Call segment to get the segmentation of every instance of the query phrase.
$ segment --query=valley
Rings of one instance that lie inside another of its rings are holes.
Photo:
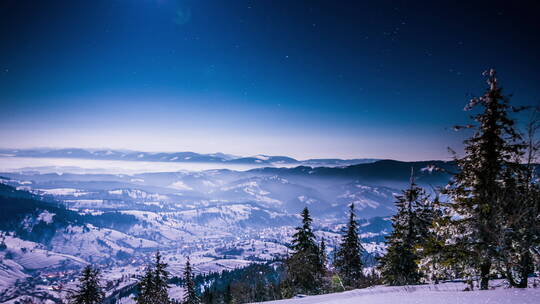
[[[102,267],[107,295],[116,297],[133,284],[149,262],[153,252],[160,250],[173,276],[181,276],[185,259],[189,255],[197,273],[216,272],[279,259],[287,254],[290,238],[299,222],[298,211],[308,205],[314,215],[316,236],[328,243],[328,254],[332,254],[346,218],[346,210],[350,203],[356,203],[361,225],[360,230],[367,265],[373,264],[374,257],[384,252],[384,236],[392,229],[388,217],[394,212],[393,202],[400,185],[407,182],[406,176],[411,166],[417,168],[418,179],[427,184],[435,184],[448,178],[444,173],[425,170],[429,163],[407,163],[384,161],[347,167],[323,167],[263,168],[240,171],[224,169],[200,171],[159,172],[132,174],[85,174],[65,172],[47,173],[27,169],[0,173],[4,206],[20,199],[30,206],[26,210],[8,209],[11,224],[2,227],[4,249],[0,252],[2,275],[0,301],[14,303],[27,297],[59,299],[65,297],[81,267],[89,263]]]

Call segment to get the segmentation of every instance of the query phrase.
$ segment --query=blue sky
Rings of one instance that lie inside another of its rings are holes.
[[[378,1],[374,3],[319,1],[237,1],[97,0],[92,2],[69,1],[7,1],[0,3],[0,31],[3,46],[0,55],[0,134],[2,147],[99,147],[162,151],[222,152],[240,155],[264,154],[287,155],[299,158],[324,157],[371,157],[409,160],[448,158],[447,146],[459,149],[463,135],[450,130],[453,125],[466,122],[469,114],[461,110],[472,95],[482,93],[485,87],[481,72],[492,65],[498,69],[502,83],[516,104],[534,104],[540,100],[539,73],[538,7],[531,3],[475,2],[467,4],[393,1]]]

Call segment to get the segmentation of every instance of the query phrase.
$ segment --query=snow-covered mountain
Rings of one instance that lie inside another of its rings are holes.
[[[279,166],[286,165],[333,166],[342,166],[366,163],[377,161],[374,159],[317,159],[297,160],[293,158],[285,156],[271,156],[265,155],[245,156],[237,156],[221,153],[203,154],[192,152],[153,153],[136,151],[118,150],[80,149],[71,149],[0,149],[0,156],[7,157],[57,158],[100,160],[146,161],[155,162],[217,163],[238,164],[271,165]]]
[[[379,161],[374,163],[335,168],[298,166],[294,168],[262,168],[245,171],[219,170],[145,173],[139,174],[92,174],[52,173],[42,174],[30,171],[0,173],[0,175],[9,178],[6,183],[18,188],[28,190],[36,194],[61,200],[70,208],[97,208],[105,210],[127,209],[171,211],[193,208],[232,204],[249,204],[280,213],[295,214],[305,206],[309,206],[315,215],[323,219],[339,219],[350,203],[356,203],[360,217],[388,216],[393,213],[394,195],[407,185],[410,175],[411,166],[415,169],[416,181],[429,190],[447,182],[449,178],[448,170],[452,170],[453,163],[437,161],[433,162],[415,162]],[[423,170],[431,165],[442,170]]]
[[[190,255],[198,273],[240,267],[259,261],[271,260],[284,254],[298,220],[296,215],[254,202],[225,202],[201,201],[194,204],[181,203],[177,204],[159,200],[172,197],[131,189],[99,191],[93,194],[109,195],[109,199],[97,200],[84,200],[85,196],[90,195],[88,189],[63,188],[29,189],[27,185],[39,185],[34,182],[30,183],[3,178],[3,183],[19,184],[20,189],[27,189],[33,192],[17,190],[8,185],[0,184],[0,207],[3,211],[0,229],[0,264],[1,284],[0,301],[14,302],[25,297],[48,298],[54,301],[62,297],[83,265],[93,263],[106,269],[105,277],[108,294],[112,294],[133,283],[133,277],[144,268],[152,252],[161,250],[174,275],[180,275],[186,254]],[[366,248],[375,254],[379,253],[381,239],[389,230],[389,222],[379,218],[361,221]],[[316,232],[318,236],[334,242],[338,240],[341,224],[320,220]],[[69,209],[64,208],[55,200],[62,201]],[[245,190],[244,185],[236,184],[240,189]],[[154,204],[147,200],[157,200]],[[74,205],[71,199],[79,202]]]
[[[355,203],[360,217],[361,237],[368,252],[366,259],[367,263],[384,251],[383,238],[392,229],[388,218],[394,211],[393,196],[408,183],[411,167],[415,169],[417,181],[426,187],[440,185],[448,180],[447,170],[451,170],[453,164],[445,162],[429,162],[407,163],[391,161],[379,161],[355,166],[329,168],[325,167],[263,168],[244,171],[220,170],[142,173],[138,174],[107,174],[41,173],[31,170],[16,171],[0,173],[0,202],[2,210],[0,226],[0,272],[4,291],[0,293],[0,301],[15,301],[26,295],[56,299],[62,297],[83,264],[92,263],[108,270],[104,273],[108,294],[117,293],[133,284],[134,276],[144,268],[152,252],[161,250],[174,276],[180,274],[187,254],[191,256],[197,272],[205,272],[244,266],[254,262],[271,260],[285,253],[295,226],[299,223],[298,212],[305,206],[309,207],[315,219],[315,234],[332,244],[328,250],[332,250],[339,239],[349,203]],[[423,170],[430,167],[443,168],[439,170]]]

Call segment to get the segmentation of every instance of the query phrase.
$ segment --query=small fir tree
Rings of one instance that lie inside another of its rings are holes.
[[[83,270],[81,276],[79,279],[79,283],[76,290],[69,297],[69,303],[74,304],[97,304],[102,303],[105,295],[100,285],[99,281],[100,277],[100,272],[98,268],[94,268],[90,265],[86,265]]]
[[[360,242],[358,234],[358,226],[354,209],[354,203],[350,204],[349,216],[349,220],[344,234],[342,238],[341,245],[336,254],[336,258],[334,262],[334,265],[344,285],[348,287],[356,288],[360,286],[363,276],[363,271],[362,254],[364,250]]]
[[[409,189],[402,191],[401,195],[396,196],[396,203],[397,212],[392,218],[393,231],[387,238],[388,247],[387,252],[383,257],[379,258],[379,267],[383,281],[387,284],[392,285],[407,285],[419,283],[421,276],[418,266],[419,257],[417,250],[426,238],[431,224],[427,210],[430,203],[429,198],[425,191],[414,182],[414,171],[411,169],[411,179]]]
[[[315,294],[321,293],[325,271],[321,258],[320,249],[316,242],[314,234],[311,227],[312,223],[308,208],[306,206],[301,213],[302,219],[302,226],[296,228],[296,232],[293,236],[291,248],[293,252],[286,262],[286,279],[284,283],[284,289],[287,290],[290,296],[298,293]]]
[[[134,298],[137,304],[153,304],[154,302],[155,289],[154,284],[154,272],[153,268],[149,266],[146,270],[145,273],[138,283],[137,286],[137,290],[138,290],[137,294]]]
[[[153,282],[153,286],[154,296],[153,295],[154,304],[166,304],[170,303],[170,299],[168,295],[168,289],[169,273],[166,269],[168,265],[163,261],[161,253],[158,250],[155,255],[154,266]]]
[[[184,273],[184,285],[185,291],[183,299],[183,304],[197,304],[200,302],[196,290],[194,279],[193,271],[192,267],[190,263],[190,259],[188,256],[185,266]]]
[[[321,266],[322,268],[326,270],[328,259],[326,251],[326,243],[324,238],[322,238],[319,249],[320,255],[319,262],[320,260]]]

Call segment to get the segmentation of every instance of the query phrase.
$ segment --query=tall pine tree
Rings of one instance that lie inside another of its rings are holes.
[[[334,265],[343,283],[346,287],[359,288],[363,277],[363,265],[361,257],[364,250],[360,242],[358,234],[358,226],[354,209],[354,203],[350,204],[349,219],[344,235],[343,235],[340,247],[336,253]]]
[[[474,99],[466,106],[466,110],[479,109],[479,113],[472,117],[476,124],[467,127],[474,130],[473,136],[464,141],[465,147],[465,154],[462,158],[455,157],[459,170],[443,193],[448,195],[451,201],[448,212],[450,220],[447,221],[447,231],[452,231],[451,239],[447,243],[453,247],[465,250],[464,256],[480,278],[480,289],[487,289],[493,263],[500,254],[498,239],[504,225],[500,222],[503,200],[501,196],[503,189],[504,172],[521,152],[523,146],[520,142],[520,136],[514,128],[514,120],[509,117],[510,107],[508,98],[503,95],[498,83],[494,69],[484,73],[487,77],[488,88],[483,96]]]
[[[379,267],[383,281],[387,284],[392,285],[402,285],[419,284],[421,277],[418,266],[419,256],[416,252],[426,237],[431,224],[430,215],[427,211],[431,203],[429,197],[423,189],[416,185],[414,178],[414,170],[411,169],[411,179],[409,188],[403,191],[401,195],[396,196],[396,203],[397,212],[392,218],[393,232],[386,238],[388,243],[387,253],[379,259]]]
[[[155,255],[154,266],[153,282],[154,296],[154,304],[166,304],[170,303],[170,299],[168,295],[168,289],[169,273],[166,269],[168,265],[163,261],[161,253],[158,250]]]
[[[155,289],[154,286],[154,270],[150,265],[146,270],[144,276],[140,280],[137,285],[137,294],[134,299],[137,304],[153,304],[154,302]]]
[[[189,257],[188,256],[184,270],[184,288],[185,290],[182,304],[196,304],[200,303],[200,301],[196,291],[193,272],[192,266],[191,266]]]
[[[291,248],[293,252],[290,257],[286,260],[286,279],[284,283],[285,289],[289,289],[290,296],[300,293],[311,294],[317,294],[322,291],[323,279],[325,272],[324,265],[321,259],[320,249],[316,242],[315,236],[312,230],[312,219],[306,206],[301,213],[302,219],[302,226],[296,228],[296,232],[293,236]]]
[[[166,271],[167,265],[162,259],[161,253],[157,251],[154,257],[154,260],[151,266],[147,267],[145,273],[137,285],[138,292],[134,299],[137,304],[169,304],[171,301],[168,295],[168,288],[169,274],[167,270]]]
[[[99,276],[100,272],[98,268],[94,268],[90,265],[86,265],[83,270],[81,276],[79,279],[79,283],[77,287],[77,290],[70,294],[69,299],[69,303],[74,304],[95,304],[102,303],[104,298],[104,292],[103,292],[99,282],[100,277]]]

